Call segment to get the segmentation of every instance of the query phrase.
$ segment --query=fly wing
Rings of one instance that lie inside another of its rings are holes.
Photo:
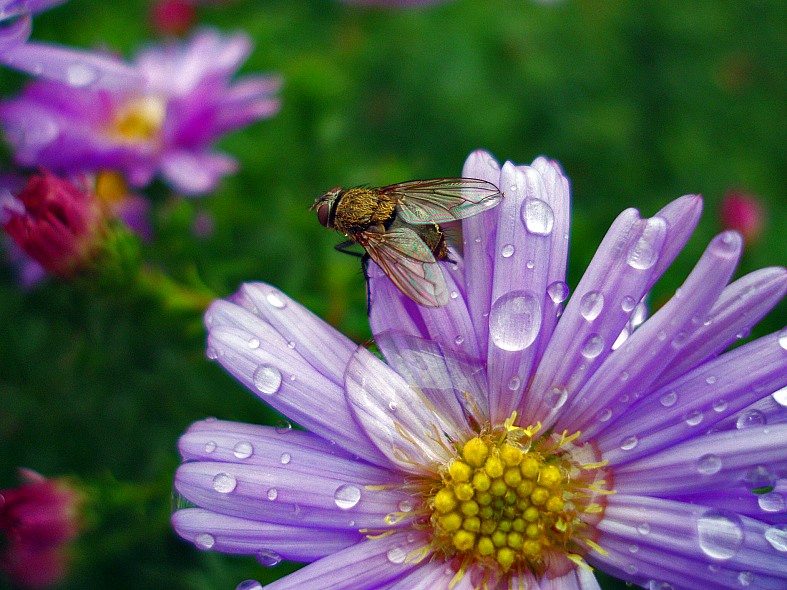
[[[434,179],[409,181],[380,188],[379,190],[397,202],[398,215],[402,221],[413,224],[444,223],[472,216],[495,207],[504,196],[497,187],[491,183],[480,179],[464,178],[440,178]]]
[[[401,227],[385,232],[365,232],[358,236],[358,241],[366,250],[370,257],[386,274],[402,292],[418,304],[429,307],[441,307],[447,304],[449,300],[448,288],[441,269],[429,247],[412,229]]]

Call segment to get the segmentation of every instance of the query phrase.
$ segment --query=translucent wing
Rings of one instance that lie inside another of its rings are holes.
[[[358,243],[362,245],[371,258],[386,274],[402,292],[418,304],[430,307],[441,307],[447,304],[449,300],[448,288],[441,269],[429,247],[412,229],[401,227],[385,232],[364,232],[358,236]]]
[[[410,224],[444,223],[472,216],[495,207],[504,196],[496,186],[484,180],[468,178],[438,178],[440,179],[415,180],[382,187],[380,191],[397,202],[399,219]]]

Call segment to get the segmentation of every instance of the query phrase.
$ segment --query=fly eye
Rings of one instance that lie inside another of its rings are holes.
[[[316,208],[318,220],[320,224],[327,228],[331,228],[332,224],[330,218],[330,205],[327,201],[322,203],[318,204]]]

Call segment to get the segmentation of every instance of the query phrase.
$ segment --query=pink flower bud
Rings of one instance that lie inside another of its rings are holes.
[[[183,0],[159,0],[152,7],[150,13],[150,20],[154,30],[160,34],[169,35],[182,35],[188,32],[194,24],[196,15],[195,6],[190,2]]]
[[[725,195],[722,202],[720,214],[722,224],[725,228],[736,230],[742,234],[746,242],[755,242],[761,234],[765,221],[765,215],[759,197],[736,190],[730,190]]]

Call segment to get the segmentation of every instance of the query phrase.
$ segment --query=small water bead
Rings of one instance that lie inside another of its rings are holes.
[[[644,536],[648,535],[650,533],[651,529],[650,525],[647,523],[640,523],[637,527],[637,529],[638,533]]]
[[[292,458],[290,454],[285,452],[281,454],[280,458],[280,462],[282,465],[286,465],[290,463]]]
[[[217,446],[216,442],[212,441],[209,441],[205,443],[204,452],[208,454],[212,453],[216,450]]]
[[[399,511],[404,513],[408,513],[412,511],[414,506],[412,501],[408,499],[404,499],[398,503],[398,507]]]
[[[767,529],[764,534],[764,537],[773,548],[780,552],[787,552],[787,530],[783,524],[778,526],[772,526]]]
[[[531,259],[526,262],[526,267],[529,269],[533,269],[535,265],[535,261]]]
[[[758,496],[758,505],[760,509],[766,512],[773,513],[784,512],[785,510],[786,504],[784,496],[778,492],[770,492]]]
[[[712,385],[716,383],[716,377],[712,375],[706,377],[705,381],[707,385]]]
[[[92,67],[86,64],[80,63],[74,63],[67,66],[66,71],[66,80],[68,84],[74,87],[85,87],[91,84],[97,80],[99,76],[98,72]]]
[[[277,309],[282,309],[286,307],[287,303],[285,299],[281,295],[281,294],[275,291],[271,291],[266,294],[266,300],[268,304]]]
[[[267,492],[267,497],[269,501],[275,501],[278,496],[278,492],[276,488],[270,488]]]
[[[564,387],[556,386],[544,395],[544,402],[547,407],[554,409],[559,409],[564,405],[568,397],[568,390]]]
[[[621,301],[621,308],[624,312],[628,313],[632,311],[637,305],[637,301],[633,297],[629,296],[624,296]]]
[[[516,351],[523,350],[533,343],[541,327],[541,306],[539,301],[532,293],[520,291],[513,291],[503,295],[495,301],[491,308],[489,322],[489,330],[492,341],[497,347],[507,351]]]
[[[754,573],[747,571],[741,571],[737,577],[739,583],[742,587],[746,587],[751,585],[755,578]]]
[[[249,348],[252,349],[256,349],[260,347],[260,340],[256,338],[251,338],[247,343]]]
[[[743,481],[744,485],[754,493],[760,494],[769,492],[773,490],[773,485],[776,479],[764,465],[759,465],[750,469],[745,475]]]
[[[766,425],[767,421],[765,414],[758,410],[753,409],[751,410],[746,410],[739,415],[736,421],[736,428],[740,430],[753,427],[757,427]]]
[[[236,444],[233,451],[234,456],[239,459],[246,459],[250,457],[253,453],[253,447],[251,443],[246,441],[241,441]]]
[[[556,281],[547,286],[547,293],[553,302],[557,304],[564,302],[568,298],[570,290],[567,284],[561,281]]]
[[[459,335],[455,337],[454,341],[456,345],[462,345],[464,342],[464,337],[460,335]]]
[[[280,420],[277,424],[275,428],[276,432],[280,434],[284,434],[292,431],[292,424],[285,420]]]
[[[723,399],[718,399],[713,402],[712,407],[715,412],[719,413],[723,412],[727,409],[728,405],[727,401]]]
[[[519,376],[513,376],[509,381],[508,385],[508,389],[512,391],[517,391],[520,387],[521,384],[521,380]]]
[[[230,493],[237,487],[237,481],[235,477],[225,472],[222,472],[215,475],[212,481],[214,490],[220,493]]]
[[[206,351],[206,355],[209,360],[216,360],[219,356],[218,352],[216,348],[212,346],[209,346]]]
[[[215,542],[215,538],[213,535],[206,533],[202,533],[195,536],[194,542],[195,546],[199,549],[204,550],[209,550],[214,546]]]
[[[454,300],[458,299],[459,295],[460,294],[456,291],[451,291],[449,295],[450,299]]]
[[[664,232],[666,225],[664,220],[658,217],[654,217],[647,220],[641,236],[632,246],[629,250],[627,258],[627,262],[630,267],[639,270],[645,270],[653,267],[657,260],[659,255],[664,236]]]
[[[278,565],[282,561],[282,557],[274,551],[269,549],[262,549],[257,551],[255,555],[257,562],[266,567],[272,567]]]
[[[702,412],[698,410],[694,410],[686,416],[685,421],[688,426],[695,426],[699,425],[702,421],[704,416]]]
[[[630,575],[634,575],[636,574],[638,570],[637,566],[632,563],[631,563],[624,565],[624,570]]]
[[[632,435],[623,439],[620,446],[621,450],[627,451],[633,449],[637,446],[638,442],[638,438]]]
[[[398,406],[396,401],[389,401],[388,406],[388,407],[391,412],[395,412]]]
[[[507,244],[502,247],[501,251],[501,255],[503,258],[507,258],[511,257],[514,253],[515,251],[515,247],[511,244]]]
[[[289,341],[287,344],[288,348],[291,349],[295,349],[296,347],[296,342],[292,341]]]
[[[672,341],[672,346],[676,348],[682,348],[688,340],[688,332],[682,331],[676,334]]]
[[[629,545],[628,549],[630,553],[634,554],[638,552],[639,551],[639,547],[637,544],[633,544],[633,543]]]
[[[551,234],[554,224],[554,213],[550,205],[541,199],[533,198],[527,198],[523,204],[521,211],[522,218],[528,231],[533,234],[544,236]]]
[[[604,305],[604,295],[597,291],[590,291],[583,295],[580,301],[580,313],[585,320],[592,321],[598,317],[603,309]]]
[[[697,462],[697,469],[700,474],[705,475],[712,475],[719,472],[722,467],[722,460],[717,456],[710,453],[699,458]]]
[[[349,484],[342,484],[334,491],[334,501],[337,507],[343,510],[351,509],[357,505],[361,498],[361,490],[358,486]]]
[[[677,392],[673,391],[661,396],[659,401],[663,407],[669,407],[673,406],[677,401],[678,397]]]
[[[580,353],[586,358],[591,359],[600,355],[604,349],[604,343],[603,338],[597,334],[592,334],[587,340]]]
[[[609,408],[605,408],[598,414],[597,419],[600,422],[606,422],[610,420],[613,414],[612,410]]]
[[[235,590],[261,590],[264,588],[258,581],[249,579],[241,582],[237,585]]]
[[[667,335],[665,331],[664,330],[660,330],[657,334],[657,338],[659,341],[663,341],[666,340]]]
[[[406,558],[406,552],[400,547],[396,547],[389,549],[386,555],[389,562],[393,564],[400,564],[404,562]]]
[[[736,555],[743,542],[744,536],[743,529],[738,516],[733,513],[711,510],[699,517],[696,523],[697,536],[700,548],[705,554],[714,559],[721,560],[730,559]]]
[[[657,580],[650,580],[648,583],[648,590],[674,590],[674,586],[668,582]]]
[[[254,372],[252,377],[254,385],[258,391],[267,395],[271,395],[277,392],[281,386],[282,376],[279,370],[274,367],[266,365],[260,365]]]

